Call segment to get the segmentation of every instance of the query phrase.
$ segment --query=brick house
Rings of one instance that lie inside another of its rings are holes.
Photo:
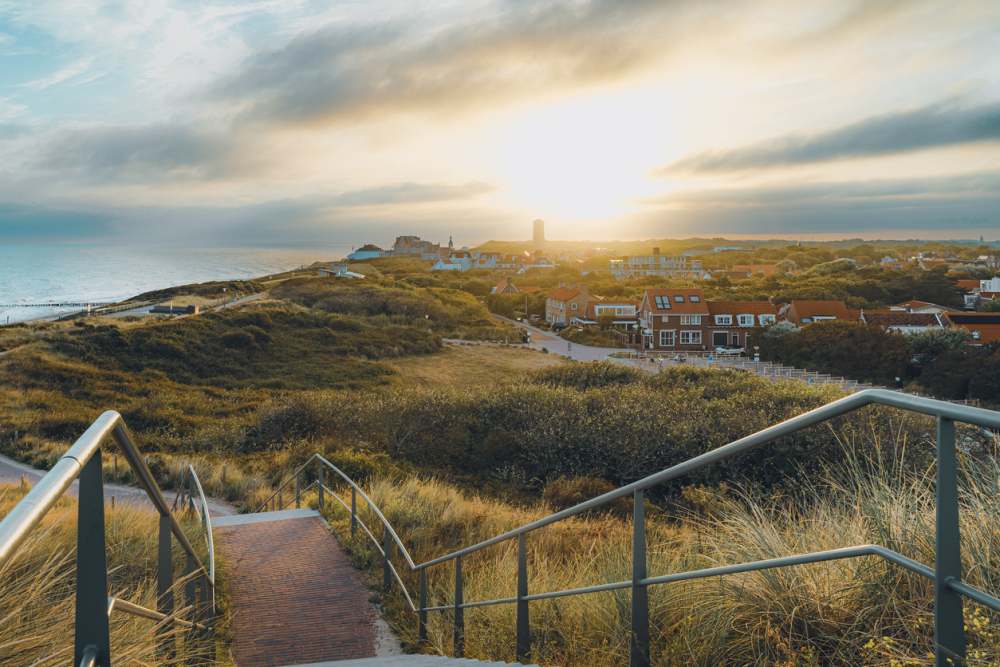
[[[545,310],[545,321],[552,325],[568,326],[574,317],[585,317],[588,304],[591,298],[585,285],[575,287],[561,286],[547,294]]]
[[[711,349],[723,347],[749,350],[755,340],[757,340],[764,328],[776,322],[778,312],[777,307],[768,301],[708,301],[709,317],[705,318],[704,339]]]
[[[646,349],[672,351],[693,351],[707,349],[707,344],[704,340],[703,326],[710,313],[700,289],[647,289],[644,293],[639,310],[639,318],[642,335],[642,347]]]

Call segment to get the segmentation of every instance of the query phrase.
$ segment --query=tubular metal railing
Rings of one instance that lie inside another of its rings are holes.
[[[210,565],[206,568],[177,521],[143,457],[133,442],[119,412],[106,411],[92,424],[0,523],[0,566],[10,560],[48,511],[79,478],[76,574],[74,665],[111,666],[109,617],[114,609],[159,622],[167,622],[195,630],[204,630],[214,614],[214,559],[207,505],[198,483],[203,524],[208,532]],[[102,449],[109,437],[115,441],[131,467],[139,484],[159,513],[157,610],[152,610],[108,595]],[[175,538],[187,556],[185,575],[185,608],[174,612],[173,583],[172,543]],[[168,636],[160,645],[164,653],[172,652]],[[178,614],[192,610],[193,620],[179,619]],[[202,591],[200,604],[195,594],[198,588]],[[190,479],[198,480],[190,468]]]
[[[987,410],[881,389],[868,389],[835,401],[752,434],[594,498],[451,553],[417,564],[383,513],[355,481],[321,455],[314,454],[275,489],[258,511],[283,509],[285,488],[294,484],[293,502],[300,507],[303,490],[316,488],[320,510],[324,508],[327,493],[349,512],[352,538],[360,527],[374,544],[383,561],[383,588],[388,591],[395,578],[411,610],[417,614],[418,641],[427,642],[427,613],[453,611],[454,619],[453,645],[456,657],[464,653],[464,609],[502,604],[516,604],[516,660],[527,663],[531,657],[529,602],[567,596],[631,589],[630,666],[648,666],[651,662],[647,587],[681,581],[866,556],[878,557],[934,582],[934,631],[935,659],[938,666],[959,664],[965,659],[966,647],[962,597],[967,597],[995,611],[1000,611],[999,598],[961,581],[958,484],[954,423],[959,422],[1000,430],[1000,412]],[[647,573],[646,532],[644,497],[646,489],[869,405],[884,405],[937,418],[936,535],[934,567],[927,566],[885,547],[869,544],[654,576]],[[628,496],[633,496],[632,574],[629,580],[566,590],[532,593],[528,591],[527,538],[530,532]],[[489,546],[517,539],[517,577],[516,596],[465,602],[463,594],[462,559]],[[451,605],[428,606],[427,569],[448,562],[454,562],[455,592]],[[416,605],[392,561],[394,544],[410,569],[419,573],[419,598]],[[357,496],[361,496],[382,525],[382,543],[358,515]],[[352,490],[349,504],[325,484],[325,470],[330,469]],[[316,479],[303,488],[304,474],[309,466],[316,464]]]

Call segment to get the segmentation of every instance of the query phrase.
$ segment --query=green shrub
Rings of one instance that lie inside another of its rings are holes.
[[[614,490],[616,486],[605,480],[588,476],[580,476],[571,478],[561,477],[548,482],[545,486],[542,494],[543,500],[557,510],[566,509]],[[610,512],[621,515],[627,515],[632,511],[631,502],[626,498],[621,498],[601,507],[597,512]]]

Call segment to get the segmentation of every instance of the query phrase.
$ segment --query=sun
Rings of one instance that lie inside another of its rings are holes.
[[[508,192],[511,204],[541,216],[573,221],[607,220],[629,212],[637,200],[655,193],[660,186],[649,175],[664,159],[664,145],[669,135],[669,118],[661,114],[662,105],[643,104],[637,95],[618,94],[577,97],[540,108],[535,107],[513,116],[498,135],[493,157],[501,172],[499,176]]]

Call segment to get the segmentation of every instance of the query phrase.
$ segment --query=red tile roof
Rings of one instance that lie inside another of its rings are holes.
[[[645,290],[644,299],[653,313],[662,314],[701,314],[708,315],[709,311],[701,289],[672,289],[654,288]],[[667,298],[671,308],[659,308],[656,302],[658,296]],[[683,301],[678,301],[676,297],[681,297]],[[695,301],[690,300],[695,296]]]
[[[777,307],[773,304],[767,301],[710,301],[708,304],[710,314],[714,315],[719,314],[752,314],[756,315],[767,314],[777,314]]]
[[[559,287],[549,293],[548,298],[559,301],[568,301],[580,295],[582,291],[577,288],[563,287]]]
[[[979,289],[981,284],[979,280],[975,279],[960,279],[956,281],[956,287],[964,291],[971,291]]]
[[[953,326],[964,329],[974,334],[978,331],[978,338],[974,338],[973,342],[981,344],[1000,342],[1000,313],[967,312],[957,313],[947,313],[947,318]]]
[[[842,320],[856,320],[859,312],[849,309],[842,301],[824,300],[792,300],[787,314],[794,312],[795,317],[800,321],[805,318],[826,317],[832,317]]]
[[[864,310],[861,314],[866,324],[886,328],[892,326],[905,326],[938,327],[942,325],[935,313],[914,313],[903,311],[881,310]]]

